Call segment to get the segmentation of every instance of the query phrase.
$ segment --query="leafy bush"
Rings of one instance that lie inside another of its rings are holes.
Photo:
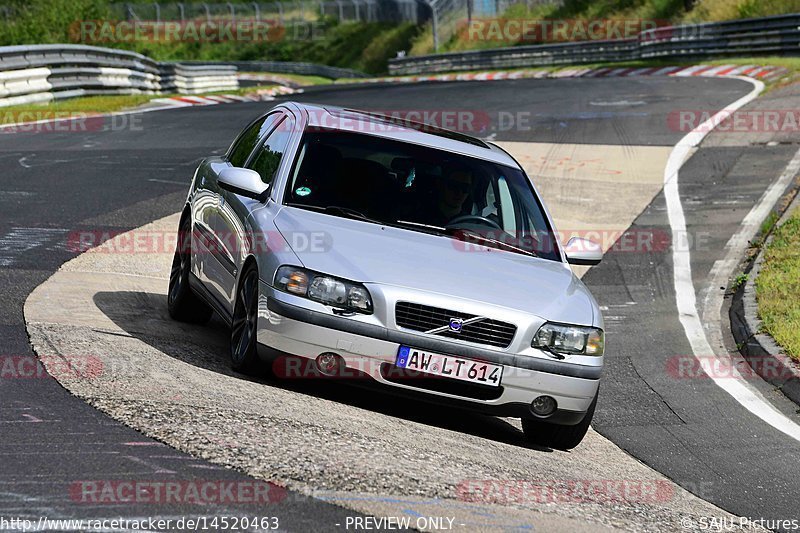
[[[160,42],[148,41],[89,43],[107,47],[132,50],[158,60],[198,60],[217,61],[256,60],[312,62],[360,70],[374,74],[386,72],[388,59],[395,56],[398,50],[408,50],[418,30],[413,24],[361,23],[339,23],[332,19],[326,19],[312,25],[287,26],[282,38],[264,42]],[[81,20],[109,20],[109,0],[14,0],[9,5],[15,12],[9,23],[0,22],[0,45],[63,43],[77,43],[74,38],[80,34],[74,30]]]
[[[638,19],[670,22],[674,23],[719,21],[800,12],[800,0],[565,0],[563,4],[544,4],[528,7],[526,2],[514,3],[501,17],[512,19],[575,19],[586,20],[602,18],[615,19]],[[463,31],[454,35],[449,41],[443,43],[439,51],[457,51],[490,47],[511,46],[518,43],[501,43],[484,40],[468,40],[467,33]],[[422,55],[434,52],[431,27],[426,27],[415,39],[411,49],[413,55]]]

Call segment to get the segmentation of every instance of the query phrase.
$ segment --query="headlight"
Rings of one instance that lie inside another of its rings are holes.
[[[363,285],[292,266],[282,266],[276,271],[274,286],[279,290],[307,298],[330,306],[368,314],[373,313],[373,306],[370,294]]]
[[[532,342],[532,347],[543,349],[562,354],[573,354],[599,356],[604,354],[604,331],[597,328],[549,323],[545,323],[536,333]]]

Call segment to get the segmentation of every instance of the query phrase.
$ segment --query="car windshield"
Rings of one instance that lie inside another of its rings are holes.
[[[541,206],[525,174],[519,169],[446,151],[365,134],[325,130],[305,131],[284,200],[285,205],[329,213],[327,214],[445,236],[476,245],[559,261],[558,248]]]

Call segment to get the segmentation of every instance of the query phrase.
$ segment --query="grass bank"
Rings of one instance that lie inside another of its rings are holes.
[[[800,209],[795,209],[788,219],[774,231],[772,240],[764,252],[764,260],[762,268],[755,282],[759,314],[765,330],[785,349],[786,353],[796,359],[800,359]]]
[[[68,118],[77,114],[85,114],[89,115],[115,112],[136,107],[146,103],[159,96],[149,95],[110,95],[108,96],[99,96],[81,97],[38,104],[29,104],[14,106],[0,107],[0,124],[11,124],[21,122],[27,122],[57,118]]]
[[[662,24],[698,23],[741,19],[800,12],[800,0],[587,0],[564,0],[563,4],[544,4],[528,6],[526,2],[517,3],[497,15],[497,18],[537,20],[548,19],[557,20],[590,21],[600,19],[653,21]],[[493,48],[523,44],[537,44],[533,42],[515,42],[505,40],[501,43],[469,38],[466,24],[445,42],[440,45],[440,52]],[[421,55],[433,53],[433,41],[431,28],[427,26],[413,41],[410,55]]]
[[[169,94],[155,95],[141,95],[120,95],[92,96],[53,101],[45,103],[0,107],[0,125],[45,120],[77,118],[112,113],[134,109],[147,103],[154,99],[174,96]],[[255,94],[261,91],[274,87],[274,85],[259,85],[217,92],[211,92],[206,94],[231,94],[240,95]]]
[[[182,41],[128,40],[117,42],[114,38],[93,42],[79,31],[81,21],[106,21],[113,20],[108,0],[12,0],[8,3],[15,13],[8,21],[0,18],[0,46],[26,44],[70,43],[95,45],[136,51],[157,60],[256,61],[291,61],[310,62],[358,70],[373,74],[386,73],[388,59],[396,56],[397,51],[409,49],[420,28],[412,24],[362,23],[340,23],[330,18],[314,22],[313,26],[303,25],[288,27],[263,41],[231,41],[213,42],[197,40]]]

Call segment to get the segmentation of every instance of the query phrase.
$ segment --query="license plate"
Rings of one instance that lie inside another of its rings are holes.
[[[503,366],[449,355],[433,353],[406,346],[400,346],[396,361],[396,366],[426,374],[454,379],[495,387],[499,387],[502,380]]]

